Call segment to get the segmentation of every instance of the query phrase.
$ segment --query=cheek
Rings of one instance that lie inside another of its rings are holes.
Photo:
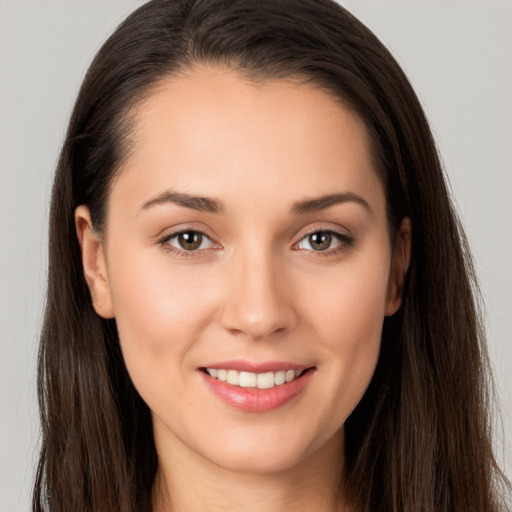
[[[307,319],[312,333],[318,341],[318,350],[323,359],[330,358],[331,364],[322,367],[324,372],[322,383],[324,396],[332,396],[333,402],[325,406],[331,408],[339,424],[343,423],[363,396],[373,375],[379,355],[386,301],[387,281],[389,273],[389,265],[387,260],[374,260],[350,268],[347,272],[337,272],[335,276],[326,276],[322,283],[320,278],[309,288],[315,290],[314,296],[310,296],[309,302],[311,306],[303,313]]]
[[[328,337],[334,343],[342,343],[342,340],[351,340],[350,344],[361,345],[372,338],[371,333],[380,332],[385,314],[388,282],[390,270],[390,261],[387,255],[387,251],[380,250],[375,252],[367,251],[364,256],[348,260],[338,267],[333,268],[325,272],[310,276],[308,286],[301,287],[308,292],[307,301],[308,307],[304,314],[309,314],[310,320],[314,323],[318,319],[318,328],[325,328],[329,333]]]
[[[149,374],[166,363],[186,364],[185,356],[189,347],[198,336],[202,327],[214,310],[215,296],[215,287],[206,284],[208,276],[192,266],[171,264],[164,253],[155,256],[155,252],[162,250],[156,247],[147,251],[136,250],[124,252],[130,256],[122,257],[113,253],[112,260],[116,262],[115,268],[109,269],[109,279],[115,315],[122,350],[128,369],[134,380],[138,371]]]

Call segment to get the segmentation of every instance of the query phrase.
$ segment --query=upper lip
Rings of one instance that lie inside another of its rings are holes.
[[[312,366],[300,364],[287,361],[266,361],[258,362],[246,360],[229,360],[227,361],[217,362],[205,365],[201,368],[223,369],[230,370],[243,371],[255,373],[275,372],[279,371],[296,370],[302,371]]]

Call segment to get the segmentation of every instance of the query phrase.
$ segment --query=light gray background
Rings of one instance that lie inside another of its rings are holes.
[[[143,2],[131,0],[44,0],[0,0],[0,457],[0,512],[28,511],[38,437],[38,419],[34,382],[37,339],[41,321],[45,281],[48,204],[53,171],[71,107],[86,68],[102,42],[128,12]],[[512,122],[512,0],[345,0],[344,4],[382,39],[402,65],[416,89],[429,117],[444,160],[457,204],[473,248],[487,310],[490,350],[502,404],[503,429],[497,435],[498,457],[510,478],[512,447]]]

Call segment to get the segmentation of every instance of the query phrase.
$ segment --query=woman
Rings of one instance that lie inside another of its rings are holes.
[[[498,510],[501,475],[492,456],[487,414],[486,356],[472,294],[472,265],[449,198],[435,147],[420,105],[399,66],[372,34],[338,5],[327,1],[209,1],[151,1],[132,14],[103,46],[89,70],[76,103],[57,170],[52,203],[48,300],[40,357],[43,442],[33,510],[252,510],[447,510]]]

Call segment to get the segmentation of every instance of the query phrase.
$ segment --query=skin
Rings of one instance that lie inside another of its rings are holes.
[[[135,386],[152,411],[155,439],[160,463],[155,494],[155,510],[171,510],[165,498],[172,494],[173,510],[295,510],[342,510],[344,502],[337,497],[343,458],[343,424],[365,392],[376,366],[384,317],[397,311],[410,252],[410,223],[405,219],[394,242],[389,237],[384,189],[372,163],[369,140],[364,124],[337,100],[318,89],[291,80],[250,83],[229,69],[199,68],[162,84],[138,108],[133,146],[110,192],[105,233],[95,234],[85,205],[76,210],[76,225],[82,249],[84,271],[98,315],[116,318],[124,359]],[[256,361],[288,361],[314,368],[305,390],[285,405],[264,413],[242,412],[223,402],[208,389],[199,368],[230,359]],[[160,199],[170,191],[213,199],[221,204],[221,213],[206,212]],[[293,211],[295,203],[335,193],[352,194],[348,200],[308,212]],[[184,251],[173,234],[184,229],[206,234],[200,249]],[[308,235],[315,231],[340,233],[324,251],[312,245]]]

